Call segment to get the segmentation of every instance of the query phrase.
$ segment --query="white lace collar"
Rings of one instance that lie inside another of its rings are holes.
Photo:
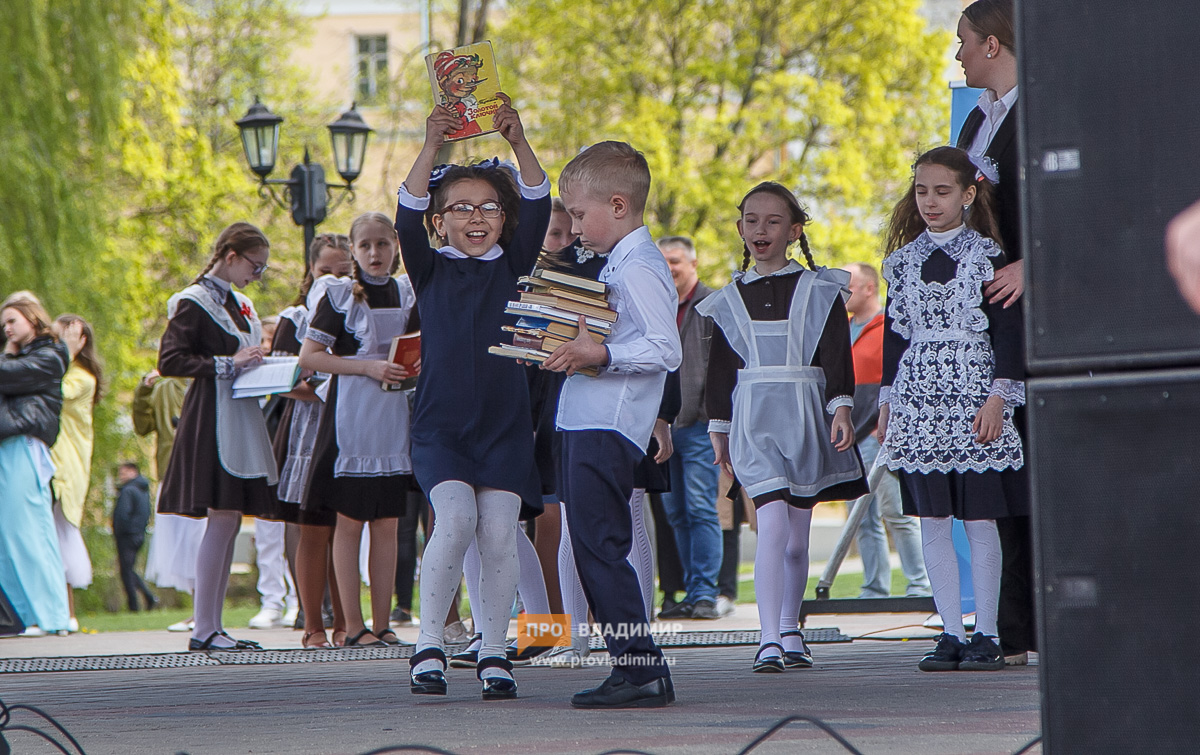
[[[451,259],[474,259],[482,261],[489,261],[497,259],[503,255],[503,250],[499,245],[495,245],[484,254],[476,257],[472,257],[452,246],[447,245],[437,249],[437,252]]]
[[[393,279],[389,276],[374,276],[360,270],[360,274],[361,282],[371,285],[379,286],[387,283]]]
[[[973,247],[973,242],[979,238],[978,233],[968,228],[964,225],[954,230],[936,234],[927,230],[918,238],[918,249],[920,254],[927,255],[934,249],[940,249],[957,262],[961,262],[964,257]]]
[[[804,268],[794,260],[788,259],[787,264],[781,269],[766,275],[759,273],[756,265],[743,273],[740,278],[742,284],[748,284],[764,278],[792,274],[802,271]]]

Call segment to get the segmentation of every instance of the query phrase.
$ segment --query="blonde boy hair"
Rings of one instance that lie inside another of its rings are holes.
[[[583,190],[606,200],[617,193],[628,198],[633,211],[641,212],[645,209],[651,182],[650,170],[643,154],[625,142],[604,141],[587,148],[568,163],[559,177],[559,193],[571,193]]]

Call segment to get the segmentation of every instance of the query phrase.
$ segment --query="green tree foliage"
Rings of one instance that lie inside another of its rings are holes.
[[[705,276],[719,281],[742,251],[735,227],[737,202],[755,182],[769,178],[794,188],[815,217],[809,232],[818,261],[827,264],[878,257],[879,222],[905,179],[917,148],[933,143],[942,119],[940,76],[949,35],[928,30],[915,0],[614,0],[601,3],[560,0],[512,0],[497,38],[508,86],[514,88],[552,175],[584,145],[607,138],[628,140],[646,154],[655,178],[647,218],[653,232],[692,235],[702,250]]]

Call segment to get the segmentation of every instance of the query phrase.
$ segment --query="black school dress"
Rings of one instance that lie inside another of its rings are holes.
[[[164,475],[157,512],[200,518],[207,516],[208,509],[240,511],[246,515],[275,519],[279,514],[275,492],[267,477],[238,477],[225,470],[218,453],[217,388],[218,357],[232,357],[241,347],[239,339],[219,325],[207,311],[193,299],[181,298],[177,302],[160,344],[158,369],[163,377],[193,378],[184,399],[177,427],[174,447]],[[223,308],[239,332],[248,336],[258,321],[248,300],[206,279],[199,286],[205,295],[212,296],[214,305]],[[262,436],[266,437],[265,421],[259,412]],[[223,360],[222,369],[231,369],[231,363]]]
[[[406,397],[400,392],[386,392],[376,383],[360,376],[331,376],[313,452],[310,475],[302,504],[306,523],[319,523],[317,513],[330,510],[360,521],[399,517],[404,513],[411,484],[411,466],[405,452],[402,459],[379,463],[369,455],[403,449],[408,419]],[[324,345],[336,356],[369,359],[385,359],[393,336],[421,329],[407,277],[373,280],[360,274],[359,281],[365,293],[365,303],[352,299],[353,279],[338,279],[329,283],[309,322],[305,338]],[[376,422],[364,421],[348,427],[345,417],[352,414],[339,411],[339,401],[362,401],[379,407],[381,415],[399,409],[400,419]],[[371,321],[382,312],[395,312],[395,318],[385,332],[372,330]],[[385,444],[361,442],[372,437],[387,439]],[[381,463],[388,463],[396,469],[375,469]],[[350,444],[360,445],[360,452],[351,451]],[[363,460],[356,467],[351,458]]]
[[[414,285],[422,318],[422,371],[415,394],[412,428],[412,456],[415,478],[426,495],[441,482],[453,481],[517,493],[526,507],[541,511],[540,483],[534,458],[529,389],[524,368],[513,360],[488,353],[488,348],[506,341],[502,326],[515,324],[516,317],[504,314],[507,302],[517,297],[518,278],[530,274],[539,253],[552,210],[549,195],[538,199],[521,198],[517,229],[499,257],[491,260],[450,258],[431,247],[423,221],[423,212],[398,205],[396,224],[404,266]]]

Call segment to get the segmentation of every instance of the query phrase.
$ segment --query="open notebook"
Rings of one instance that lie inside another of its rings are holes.
[[[290,392],[299,378],[300,370],[297,357],[266,357],[261,364],[243,370],[234,380],[232,386],[233,398],[250,398]]]

